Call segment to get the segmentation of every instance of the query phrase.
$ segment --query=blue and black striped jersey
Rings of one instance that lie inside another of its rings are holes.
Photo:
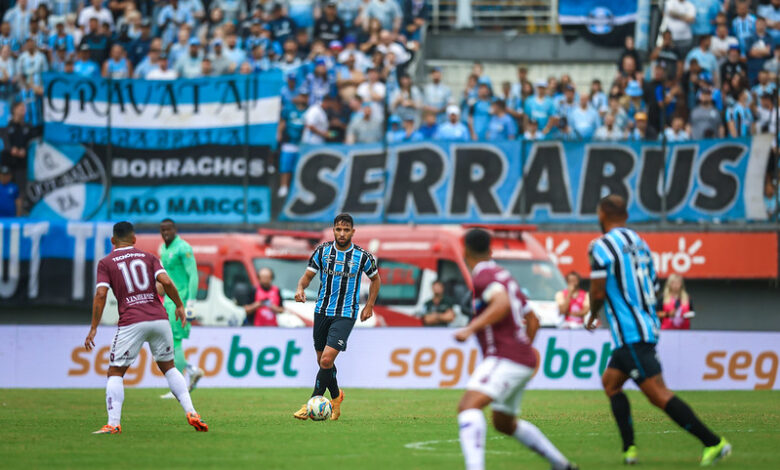
[[[375,259],[369,252],[353,244],[345,251],[338,250],[335,245],[335,241],[319,244],[310,258],[307,269],[319,273],[321,284],[314,313],[329,316],[340,316],[350,318],[357,318],[359,306],[358,299],[363,272],[369,277],[376,275],[378,271]]]
[[[635,232],[629,229],[621,227],[612,230],[592,243],[590,249],[591,279],[606,278],[606,301],[604,307],[614,341],[618,347],[638,342],[657,343],[660,324],[655,311],[656,303],[657,278],[650,249],[644,240]]]

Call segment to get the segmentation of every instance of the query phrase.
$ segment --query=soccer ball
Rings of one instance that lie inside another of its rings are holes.
[[[330,400],[329,400],[323,396],[313,396],[307,403],[307,410],[308,416],[311,420],[318,421],[326,420],[330,418],[332,410],[332,406]]]

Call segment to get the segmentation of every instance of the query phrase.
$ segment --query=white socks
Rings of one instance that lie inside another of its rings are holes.
[[[458,414],[459,433],[461,446],[466,465],[466,470],[483,470],[485,466],[485,444],[487,424],[482,409],[467,409]]]
[[[190,396],[186,382],[182,374],[174,367],[168,370],[165,374],[165,378],[167,379],[170,390],[180,403],[186,413],[195,412]]]
[[[119,376],[109,376],[107,381],[106,390],[106,404],[108,416],[108,424],[112,426],[119,426],[121,419],[121,411],[124,398],[123,377]]]
[[[513,435],[514,438],[549,461],[555,470],[565,469],[568,465],[568,461],[564,456],[537,427],[529,422],[522,420],[517,420],[517,427]]]

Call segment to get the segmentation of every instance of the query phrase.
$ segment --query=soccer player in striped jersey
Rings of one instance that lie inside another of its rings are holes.
[[[666,387],[661,374],[661,366],[656,354],[660,323],[655,313],[657,280],[649,246],[635,232],[625,227],[628,216],[626,200],[619,195],[609,195],[598,203],[598,218],[604,235],[593,242],[590,248],[591,276],[590,294],[592,314],[586,326],[590,331],[594,328],[600,309],[604,308],[616,347],[601,380],[607,395],[623,441],[623,459],[625,464],[636,464],[637,456],[629,402],[622,389],[624,383],[631,377],[651,403],[662,410],[679,425],[699,439],[705,447],[701,461],[701,466],[708,466],[731,453],[731,446],[725,439],[716,435],[700,421],[689,406]]]
[[[320,286],[315,311],[313,330],[314,345],[319,367],[312,396],[323,395],[327,389],[330,393],[333,405],[331,420],[337,420],[340,415],[340,406],[344,398],[344,391],[339,389],[336,376],[335,360],[339,352],[346,350],[348,338],[358,315],[359,305],[358,300],[362,275],[366,274],[371,281],[368,300],[360,314],[361,321],[365,321],[373,316],[373,306],[377,298],[381,283],[375,259],[369,252],[353,244],[352,239],[355,232],[353,218],[348,214],[342,213],[335,218],[333,227],[334,241],[323,243],[316,248],[309,261],[306,271],[299,281],[295,297],[298,302],[306,302],[305,290],[309,285],[315,274],[320,273]],[[293,416],[298,419],[307,420],[307,411],[305,403]]]

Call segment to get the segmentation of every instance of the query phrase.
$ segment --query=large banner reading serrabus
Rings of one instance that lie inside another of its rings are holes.
[[[281,106],[280,91],[282,84],[281,71],[270,71],[259,74],[181,79],[171,81],[123,80],[111,80],[52,73],[44,74],[44,94],[43,101],[45,138],[52,142],[78,144],[112,144],[120,147],[142,149],[166,149],[210,144],[223,145],[275,145]]]
[[[472,222],[595,223],[597,202],[609,193],[620,194],[628,199],[630,222],[659,221],[665,212],[669,220],[694,222],[720,220],[767,219],[762,190],[770,143],[769,138],[757,137],[753,139],[712,140],[668,144],[665,149],[660,142],[524,142],[516,141],[467,143],[425,142],[389,145],[305,147],[295,172],[294,185],[280,217],[285,220],[327,222],[340,212],[348,212],[361,222],[468,223]]]
[[[357,329],[350,338],[348,352],[339,356],[339,381],[345,387],[391,388],[440,388],[463,387],[481,358],[476,342],[456,343],[451,329],[411,328]],[[205,387],[309,387],[318,372],[309,329],[249,328],[193,328],[186,350],[187,360],[205,370],[205,377],[199,385]],[[664,369],[664,378],[671,388],[690,390],[777,389],[779,333],[684,332],[664,332],[657,349]],[[88,329],[86,324],[82,327],[0,326],[0,387],[87,388],[104,386],[114,328],[103,327],[99,330],[94,351],[87,352],[82,345]],[[529,387],[540,389],[599,389],[601,376],[613,351],[608,332],[601,329],[594,334],[583,331],[541,330],[533,344],[540,360]],[[145,346],[125,377],[125,385],[145,387],[165,387],[166,383]]]

